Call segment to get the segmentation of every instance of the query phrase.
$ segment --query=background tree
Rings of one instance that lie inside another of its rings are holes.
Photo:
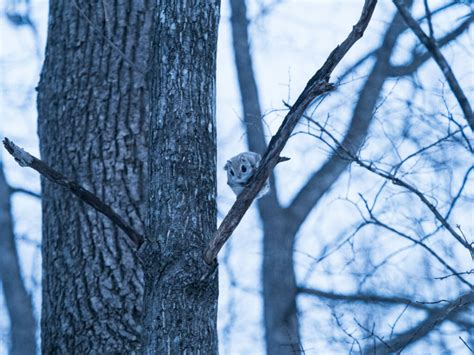
[[[354,101],[354,107],[347,125],[340,128],[331,116],[337,116],[334,106],[329,108],[324,125],[336,131],[340,140],[328,142],[320,134],[302,128],[302,133],[317,137],[330,146],[326,162],[317,170],[309,176],[307,181],[284,208],[276,196],[279,189],[273,184],[274,194],[260,201],[258,207],[264,230],[263,274],[264,319],[267,353],[293,353],[295,346],[305,346],[298,333],[298,314],[307,315],[296,307],[297,296],[311,295],[325,299],[356,302],[377,303],[379,298],[393,305],[408,304],[404,302],[389,302],[391,297],[377,297],[382,295],[374,291],[357,293],[358,297],[341,295],[337,292],[325,292],[298,285],[295,276],[295,240],[305,221],[321,199],[347,170],[368,137],[372,121],[377,118],[377,111],[387,98],[384,85],[387,81],[414,74],[431,56],[430,52],[419,52],[416,48],[408,64],[398,66],[391,64],[391,58],[395,56],[398,39],[408,29],[400,15],[396,14],[382,38],[380,47],[367,54],[341,74],[341,81],[369,60],[374,61]],[[253,71],[249,44],[245,0],[231,0],[233,44],[248,145],[250,150],[261,151],[265,146],[265,130],[256,82]],[[427,319],[389,343],[384,344],[383,337],[369,333],[370,342],[375,337],[379,351],[393,351],[404,348],[428,335],[434,328],[435,323],[449,318],[441,308],[432,307],[424,309],[431,314]],[[461,20],[455,27],[435,41],[441,47],[449,43],[465,32],[472,20],[471,14]],[[463,288],[460,284],[460,291],[450,303],[450,308],[458,312],[467,312],[472,301],[469,297],[463,294]],[[314,263],[306,272],[307,277],[313,273],[316,265],[323,261],[331,247],[322,245],[323,255],[314,258]],[[351,245],[360,226],[353,232],[348,228],[339,237],[345,236],[347,245]],[[354,345],[358,338],[345,330],[345,326],[337,320],[336,324]],[[360,270],[361,278],[354,277],[354,282],[364,282],[373,275]],[[366,250],[352,251],[354,260],[367,257]],[[433,15],[440,15],[455,4],[451,3],[434,10]],[[310,116],[321,122],[326,113],[319,109]],[[399,290],[394,295],[400,300],[405,300]],[[465,127],[456,122],[461,129],[455,133],[461,135]],[[334,253],[343,255],[340,244]],[[431,23],[429,7],[425,18]],[[346,157],[345,150],[352,152],[352,158]],[[396,210],[389,209],[386,213],[399,214]],[[451,138],[450,127],[446,125],[447,135]],[[396,150],[392,143],[392,152],[404,156]],[[361,331],[366,335],[368,330],[360,326]],[[371,141],[379,142],[378,137],[371,137]],[[466,329],[466,324],[458,324],[462,329]],[[308,125],[313,125],[313,120],[309,118]],[[355,262],[349,262],[349,270]],[[326,330],[327,325],[320,325]],[[314,324],[308,326],[314,329]],[[267,115],[266,121],[271,120]]]
[[[10,321],[10,350],[11,355],[32,354],[36,353],[36,321],[34,317],[31,298],[26,289],[20,268],[20,263],[17,248],[15,241],[14,225],[12,216],[10,199],[14,189],[9,186],[5,178],[2,161],[0,159],[0,278]]]

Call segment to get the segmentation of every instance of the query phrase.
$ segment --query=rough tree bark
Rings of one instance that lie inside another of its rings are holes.
[[[217,35],[220,0],[186,3],[180,0],[158,1],[153,42],[153,52],[150,68],[152,109],[149,152],[150,182],[150,205],[148,239],[140,250],[144,265],[145,276],[143,354],[217,354],[217,307],[218,285],[216,264],[210,267],[203,261],[203,251],[216,229],[216,133],[215,110],[215,82]]]
[[[2,162],[0,159],[0,278],[10,321],[10,344],[9,349],[11,355],[27,355],[36,353],[36,321],[33,312],[32,300],[25,287],[21,272],[17,250],[16,246],[10,200],[10,186],[8,185],[4,175]]]
[[[48,36],[44,65],[38,90],[38,129],[42,159],[52,167],[82,184],[111,206],[139,231],[143,232],[147,205],[147,160],[148,102],[144,74],[136,68],[146,68],[153,5],[152,1],[108,2],[74,1],[50,1]],[[43,237],[42,334],[42,353],[120,353],[132,351],[139,344],[143,288],[143,274],[132,245],[122,231],[100,214],[71,195],[68,191],[42,178]]]
[[[347,161],[340,158],[337,154],[333,154],[323,166],[313,174],[288,207],[284,208],[279,204],[274,185],[270,196],[259,200],[258,207],[262,219],[264,232],[263,278],[264,316],[266,346],[268,354],[291,354],[300,351],[301,343],[298,330],[298,321],[296,301],[297,287],[294,269],[293,252],[294,242],[298,231],[311,211],[349,165]],[[233,41],[235,58],[246,126],[249,150],[260,151],[265,144],[257,86],[253,71],[249,45],[245,1],[241,0],[231,0]],[[395,16],[385,35],[381,46],[375,53],[375,63],[360,93],[344,142],[355,151],[359,149],[367,135],[372,116],[385,81],[389,76],[390,60],[397,38],[405,28],[399,16]]]

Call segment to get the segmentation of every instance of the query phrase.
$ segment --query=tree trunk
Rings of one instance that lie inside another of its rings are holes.
[[[33,308],[32,301],[25,287],[21,273],[18,255],[15,240],[10,200],[10,188],[6,181],[3,170],[3,165],[0,159],[0,278],[11,325],[9,350],[11,355],[27,355],[36,353],[36,322],[33,313]]]
[[[145,270],[143,353],[148,354],[213,354],[217,353],[217,304],[218,288],[216,266],[210,267],[203,261],[203,252],[208,242],[216,230],[216,135],[215,109],[215,81],[217,34],[219,15],[219,1],[190,2],[185,6],[183,1],[177,0],[159,1],[153,43],[153,56],[150,69],[152,113],[151,117],[150,158],[150,206],[148,235],[150,239],[142,248]]]
[[[115,3],[76,1],[50,1],[48,37],[45,61],[39,86],[38,103],[38,130],[42,157],[49,165],[88,188],[116,210],[139,231],[143,231],[146,212],[147,188],[147,162],[148,100],[144,76],[137,68],[145,68],[150,45],[149,37],[153,7],[151,1]],[[100,353],[128,353],[137,347],[140,339],[143,286],[143,273],[133,246],[125,235],[107,219],[71,195],[70,192],[42,179],[43,231],[42,352],[46,354]]]
[[[279,215],[274,215],[272,220],[268,219],[264,225],[264,243],[263,247],[264,253],[262,274],[263,274],[264,314],[265,336],[267,354],[296,354],[303,352],[299,336],[299,329],[296,300],[297,291],[293,257],[294,239],[287,230],[287,221],[281,211]]]

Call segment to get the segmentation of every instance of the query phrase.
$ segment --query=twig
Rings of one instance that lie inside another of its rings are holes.
[[[429,38],[435,42],[433,26],[432,21],[432,14],[428,4],[428,0],[423,0],[425,9],[426,17],[428,25],[429,31]]]
[[[382,222],[374,216],[372,211],[369,207],[367,202],[361,194],[360,196],[364,202],[364,203],[369,214],[371,219],[370,223],[372,223],[377,226],[381,227],[405,239],[409,240],[415,244],[419,245],[429,253],[456,276],[458,279],[472,289],[473,285],[463,278],[462,276],[431,248],[421,241],[388,225]]]
[[[337,301],[355,302],[359,302],[369,304],[377,303],[388,304],[401,305],[399,304],[407,305],[414,308],[426,310],[426,309],[429,308],[410,299],[396,296],[391,297],[389,296],[382,296],[375,294],[365,294],[361,293],[351,294],[341,294],[333,293],[311,288],[305,287],[298,287],[297,292],[301,294],[305,294]]]
[[[319,128],[323,132],[327,134],[341,152],[341,158],[352,160],[353,162],[371,172],[390,181],[395,185],[401,186],[413,193],[426,205],[436,218],[456,240],[469,250],[472,258],[474,259],[474,250],[473,243],[470,243],[458,233],[455,230],[446,219],[441,214],[433,204],[427,199],[425,195],[413,186],[402,180],[391,173],[383,170],[377,167],[371,162],[367,164],[345,147],[326,129],[320,124],[309,117],[305,116],[305,118],[309,120]]]
[[[396,65],[390,65],[390,76],[395,77],[411,75],[423,64],[429,59],[431,58],[430,52],[426,51],[422,53],[417,53],[415,50],[412,56],[412,60],[408,64]],[[471,15],[457,27],[442,37],[438,39],[437,44],[439,48],[441,48],[457,38],[469,29],[470,26],[474,20],[474,16]]]
[[[41,194],[27,189],[15,187],[10,187],[10,192],[11,194],[18,193],[22,193],[38,199],[41,199]]]
[[[422,321],[413,327],[408,329],[402,333],[398,334],[395,338],[386,342],[387,348],[368,347],[362,352],[365,354],[390,354],[394,353],[401,354],[406,347],[421,339],[427,335],[446,320],[450,319],[464,310],[468,310],[474,301],[474,292],[469,292],[459,296],[459,297],[447,305],[437,309],[432,312]]]
[[[461,272],[453,274],[446,275],[441,277],[436,277],[433,279],[443,280],[454,276],[463,275],[467,275],[474,274],[474,269],[472,269],[470,270],[465,272]]]
[[[365,0],[364,6],[361,15],[359,19],[346,39],[338,46],[333,50],[323,65],[309,81],[306,86],[289,112],[277,132],[272,138],[266,151],[262,159],[261,164],[256,174],[248,186],[238,196],[236,201],[211,240],[204,254],[204,259],[210,265],[216,257],[219,251],[238,225],[254,199],[270,175],[280,158],[280,154],[291,135],[293,130],[308,107],[317,97],[334,89],[334,86],[328,82],[331,74],[334,69],[357,40],[361,38],[372,16],[377,0]]]
[[[474,354],[474,351],[466,342],[460,335],[459,338],[468,349]]]
[[[43,161],[35,157],[16,145],[7,138],[4,138],[3,143],[7,151],[13,156],[20,166],[25,167],[29,167],[35,170],[48,179],[53,182],[68,189],[82,201],[89,205],[99,212],[103,214],[124,231],[134,244],[138,247],[143,243],[144,237],[136,231],[119,215],[108,205],[106,204],[95,195],[82,187],[76,182],[68,179],[60,173],[50,167]]]
[[[432,54],[433,58],[438,65],[446,79],[463,112],[466,119],[472,130],[474,131],[474,121],[473,112],[468,100],[458,82],[451,68],[438,47],[435,41],[427,36],[405,6],[402,0],[392,0],[407,25],[424,45],[428,51]]]

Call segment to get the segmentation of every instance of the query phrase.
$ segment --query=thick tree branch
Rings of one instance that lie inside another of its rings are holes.
[[[432,57],[431,53],[428,51],[421,53],[415,53],[410,63],[401,65],[394,66],[392,65],[390,69],[389,75],[393,77],[397,77],[409,75],[413,74],[417,70],[426,62]],[[438,47],[441,48],[448,44],[456,39],[466,31],[474,21],[474,15],[471,15],[456,28],[439,39],[437,42]]]
[[[29,167],[35,170],[48,179],[53,182],[68,189],[82,201],[107,217],[123,231],[124,231],[133,243],[138,247],[143,243],[144,237],[136,231],[119,215],[108,205],[106,204],[95,195],[81,186],[76,182],[68,179],[60,173],[50,167],[41,160],[35,157],[16,145],[6,137],[3,141],[3,143],[7,151],[13,156],[20,166],[25,167]]]
[[[209,244],[205,252],[205,261],[210,264],[216,257],[219,251],[223,245],[228,239],[239,223],[255,197],[266,181],[279,159],[279,155],[289,138],[294,128],[305,111],[315,98],[330,91],[335,87],[328,81],[333,70],[356,41],[361,38],[370,20],[376,5],[377,0],[366,0],[359,20],[352,30],[348,37],[337,47],[333,50],[324,64],[309,81],[307,85],[285,118],[277,133],[273,137],[266,152],[263,157],[261,164],[251,184],[238,196],[236,201],[227,215]]]
[[[435,41],[427,36],[405,6],[403,0],[392,0],[406,23],[431,54],[441,70],[447,81],[461,108],[468,123],[474,132],[474,119],[472,109],[467,98],[466,97],[449,64],[444,57]]]
[[[363,354],[388,354],[399,353],[408,346],[413,344],[427,335],[437,326],[444,322],[444,321],[452,318],[461,312],[467,310],[474,302],[474,291],[461,296],[447,305],[432,312],[421,322],[414,327],[398,335],[390,340],[386,340],[382,344],[378,343],[373,346],[364,349]]]

